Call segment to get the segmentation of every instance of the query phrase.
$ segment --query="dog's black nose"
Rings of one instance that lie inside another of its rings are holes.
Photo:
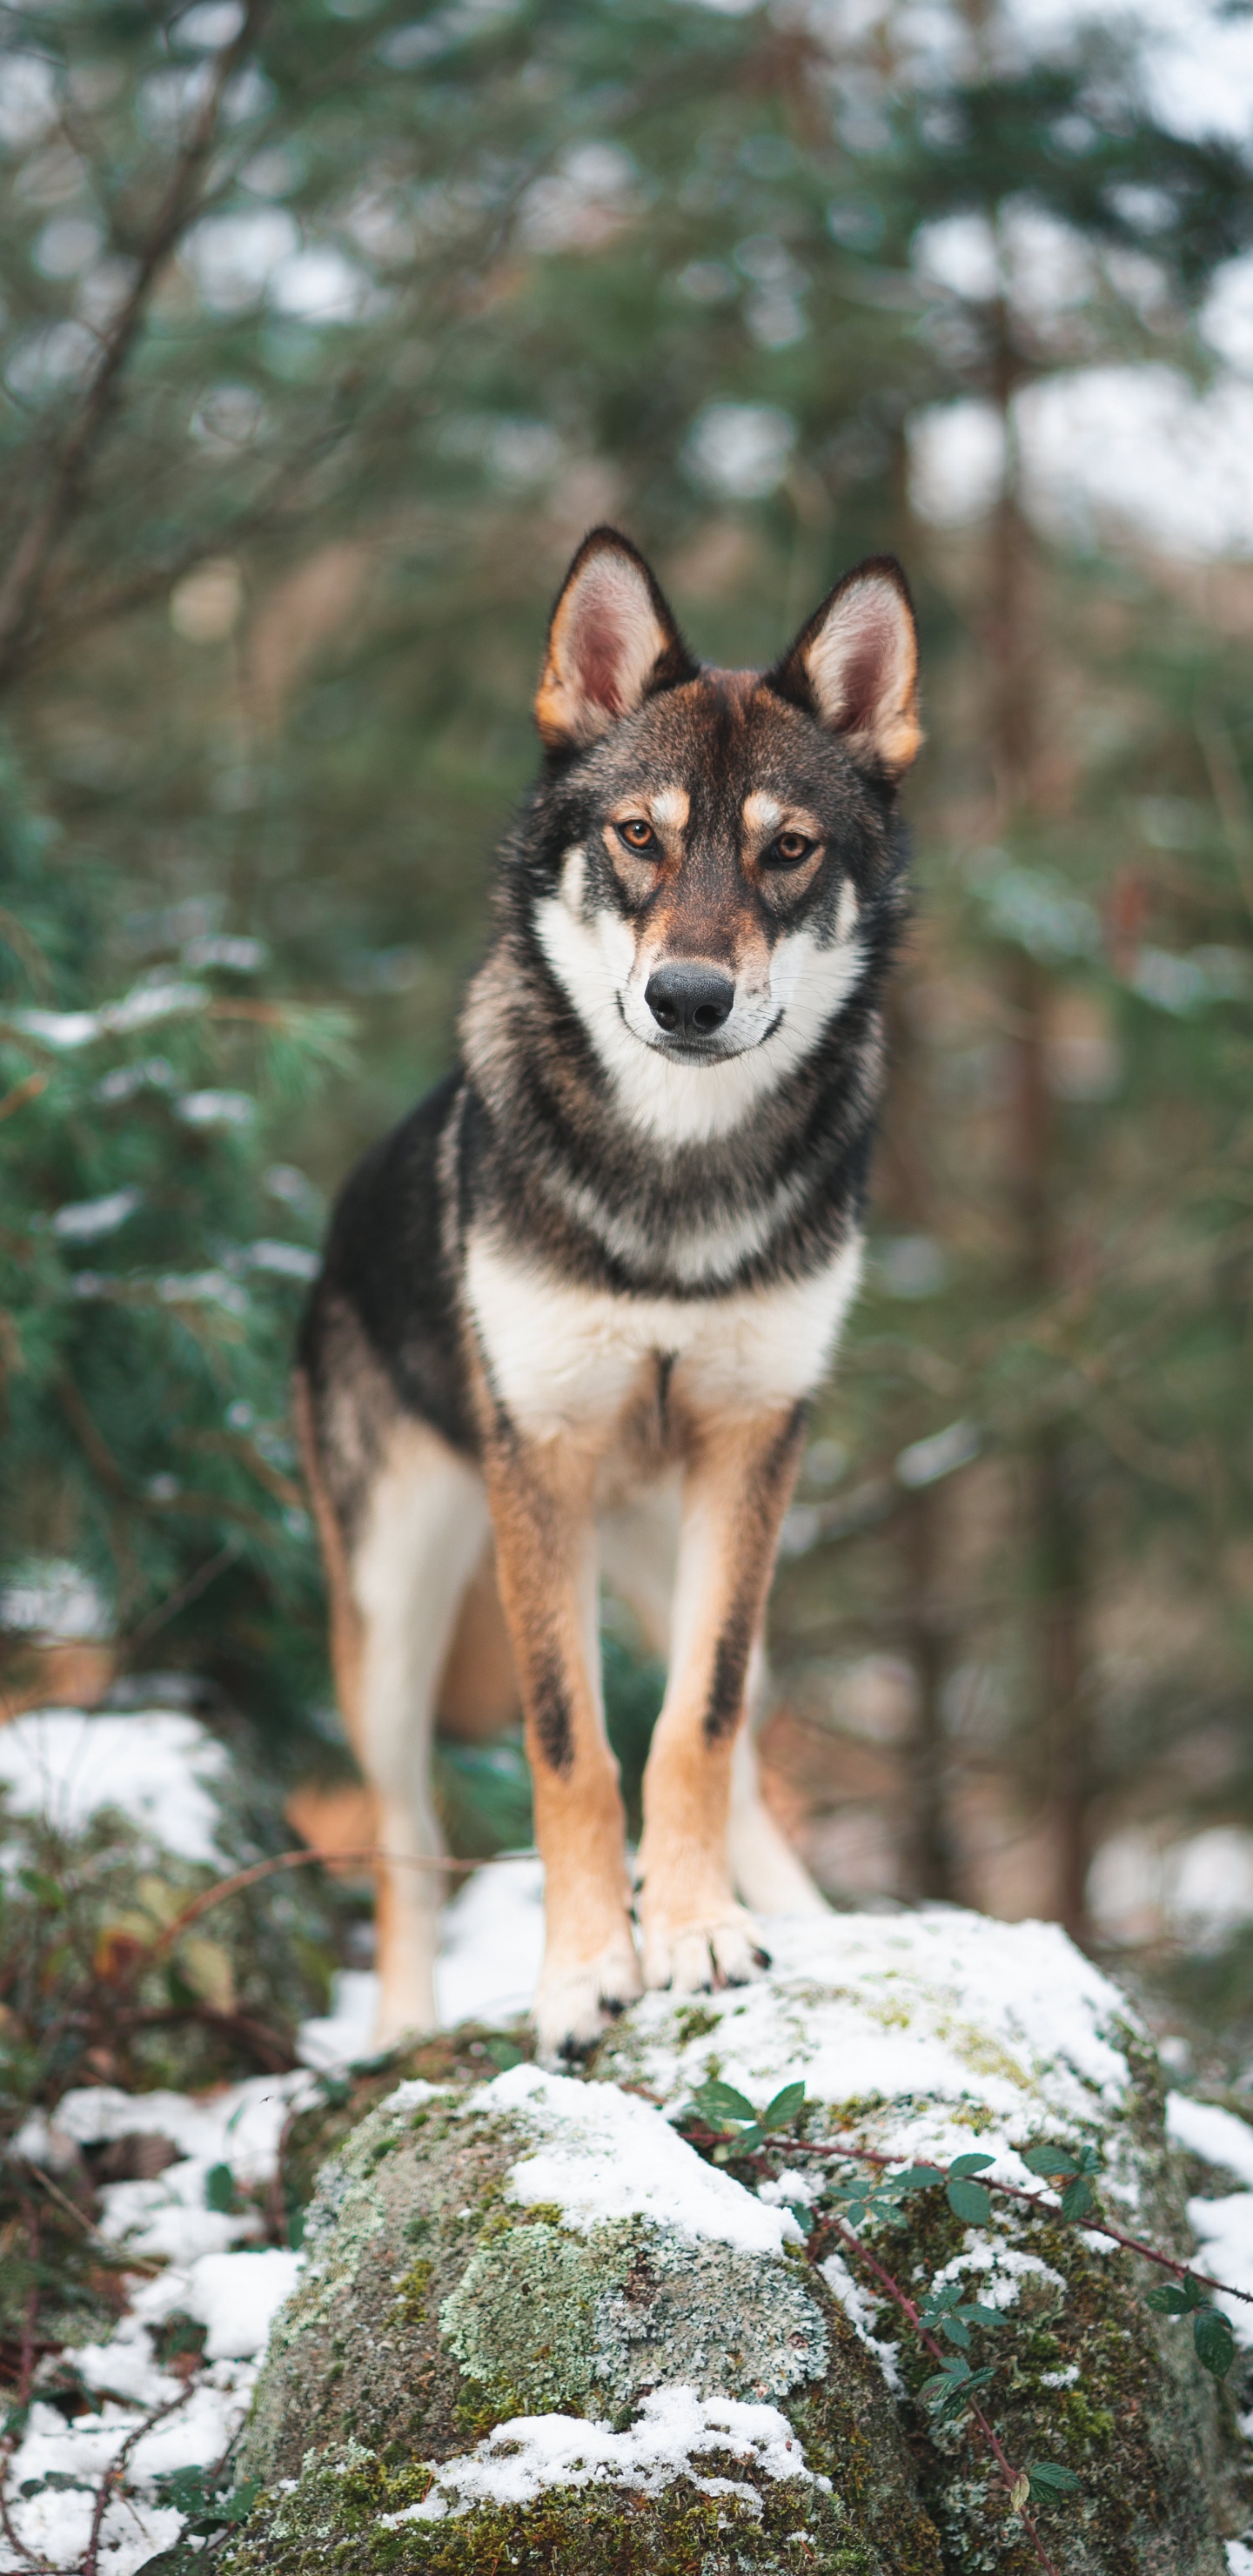
[[[657,968],[649,978],[645,992],[646,1002],[659,1027],[668,1035],[699,1038],[713,1035],[729,1018],[735,1001],[735,982],[721,970],[703,964],[673,963]]]

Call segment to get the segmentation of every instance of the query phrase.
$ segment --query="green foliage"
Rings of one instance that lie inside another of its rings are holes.
[[[6,1472],[0,1492],[0,1568],[8,1574],[9,1658],[20,1681],[21,1653],[12,1626],[40,1628],[39,1595],[66,1562],[95,1587],[94,1627],[137,1661],[159,1635],[163,1655],[191,1656],[262,1710],[288,1717],[320,1668],[311,1530],[285,1415],[291,1337],[321,1205],[299,1172],[273,1163],[274,1122],[345,1057],[345,1015],[269,998],[259,942],[191,942],[113,995],[100,973],[100,882],[77,880],[51,834],[30,824],[11,768],[0,784],[0,1111],[0,1392]],[[290,1639],[289,1670],[273,1648]]]
[[[997,2159],[982,2152],[963,2153],[944,2166],[918,2163],[891,2172],[883,2159],[805,2138],[803,2083],[786,2087],[760,2116],[736,2088],[712,2078],[695,2095],[686,2119],[693,2143],[719,2163],[734,2155],[750,2155],[758,2174],[770,2170],[768,2131],[794,2130],[788,2153],[819,2157],[820,2186],[813,2199],[792,2203],[810,2261],[821,2261],[830,2242],[862,2269],[866,2288],[880,2300],[886,2295],[898,2326],[903,2322],[934,2365],[916,2379],[915,2395],[937,2428],[973,2423],[991,2453],[1012,2510],[1059,2507],[1083,2489],[1080,2475],[1063,2463],[1039,2460],[1015,2469],[985,2411],[1006,2395],[1005,2375],[993,2359],[981,2360],[976,2338],[991,2333],[1009,2335],[1012,2369],[1020,2368],[1036,2332],[1029,2322],[969,2294],[963,2281],[933,2276],[919,2297],[894,2273],[880,2250],[879,2230],[903,2226],[908,2201],[938,2192],[961,2227],[988,2225],[998,2186],[973,2179],[991,2171]],[[1162,2318],[1192,2317],[1196,2359],[1214,2379],[1227,2377],[1236,2354],[1229,2320],[1190,2272],[1146,2243],[1133,2249],[1175,2271],[1177,2278],[1144,2294],[1144,2307]],[[1103,2161],[1097,2148],[1088,2140],[1073,2148],[1035,2141],[1021,2149],[1024,2164],[1056,2186],[1062,2224],[1103,2223],[1092,2185]],[[1051,2223],[1054,2214],[1048,2206],[1009,2187],[1012,2202]],[[735,2146],[710,2146],[711,2133],[734,2131]]]

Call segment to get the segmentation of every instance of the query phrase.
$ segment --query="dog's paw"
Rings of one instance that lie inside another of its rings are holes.
[[[538,2059],[550,2068],[567,2065],[587,2055],[612,2019],[638,1998],[642,1990],[639,1964],[633,1944],[618,1941],[587,1961],[559,1966],[542,1976],[534,2009]]]
[[[658,1920],[645,1923],[643,1951],[644,1982],[648,1988],[668,1988],[683,1994],[748,1983],[770,1964],[753,1919],[742,1907],[729,1905],[715,1916],[691,1921]]]

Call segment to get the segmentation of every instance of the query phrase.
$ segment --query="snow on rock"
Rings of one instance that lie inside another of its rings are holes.
[[[465,2106],[469,2113],[505,2115],[537,2135],[536,2152],[512,2164],[508,2196],[524,2205],[555,2204],[566,2223],[581,2230],[638,2216],[655,2218],[694,2240],[714,2240],[749,2252],[780,2253],[787,2240],[801,2241],[796,2221],[787,2211],[764,2204],[732,2177],[707,2165],[651,2105],[616,2089],[547,2073],[533,2065],[518,2065],[476,2091]]]
[[[1195,2196],[1187,2204],[1187,2217],[1200,2246],[1203,2267],[1240,2290],[1253,2294],[1253,2188],[1212,2198]],[[1172,2141],[1200,2159],[1253,2184],[1253,2128],[1230,2111],[1177,2093],[1167,2096],[1166,2129]],[[1253,2350],[1253,2306],[1219,2292],[1214,2301],[1229,2317],[1238,2345]],[[1253,2576],[1253,2552],[1249,2572]]]
[[[1253,2126],[1223,2108],[1174,2092],[1167,2096],[1166,2111],[1167,2135],[1176,2143],[1208,2163],[1223,2167],[1253,2187]]]
[[[558,2414],[511,2418],[495,2427],[471,2454],[445,2464],[423,2502],[379,2519],[384,2529],[407,2522],[441,2520],[484,2504],[526,2504],[548,2489],[610,2484],[654,2495],[681,2474],[688,2473],[699,2490],[712,2495],[735,2493],[755,2501],[755,2489],[746,2482],[701,2475],[693,2464],[712,2452],[735,2454],[773,2480],[810,2478],[802,2448],[784,2415],[769,2405],[700,2399],[692,2389],[670,2385],[644,2398],[635,2424],[620,2434],[581,2418]]]
[[[845,2105],[859,2132],[872,2124],[877,2148],[908,2160],[952,2158],[976,2145],[995,2158],[998,2179],[1033,2183],[1014,2148],[1032,2134],[1054,2137],[1116,2128],[1131,2082],[1125,2043],[1145,2040],[1130,2002],[1049,1923],[996,1923],[955,1908],[937,1906],[911,1914],[778,1918],[765,1928],[773,1963],[768,1979],[706,1998],[686,2016],[667,1994],[646,1995],[609,2037],[598,2055],[596,2074],[642,2084],[675,2116],[712,2072],[761,2107],[784,2083],[803,2081],[808,2099],[839,2115]],[[1134,2195],[1134,2179],[1119,2174],[1114,2184]]]
[[[0,1785],[14,1814],[45,1816],[65,1834],[78,1834],[101,1809],[118,1809],[165,1851],[190,1861],[224,1865],[216,1839],[219,1816],[216,1793],[229,1768],[227,1749],[190,1716],[170,1709],[114,1716],[50,1708],[20,1716],[0,1731]]]

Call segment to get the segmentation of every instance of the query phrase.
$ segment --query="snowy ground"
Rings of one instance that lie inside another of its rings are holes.
[[[59,2409],[37,2397],[8,2477],[11,2539],[0,2535],[0,2576],[37,2566],[68,2576],[83,2565],[103,2473],[114,2463],[120,2471],[101,2524],[98,2576],[130,2576],[178,2537],[184,2519],[156,2482],[171,2471],[215,2466],[246,2414],[272,2317],[295,2281],[301,2257],[257,2243],[263,2227],[254,2205],[230,2213],[210,2206],[209,2175],[224,2164],[243,2187],[263,2186],[274,2173],[284,2121],[316,2091],[316,2076],[369,2054],[375,1980],[361,1971],[339,1977],[332,2013],[303,2026],[299,2071],[250,2079],[203,2097],[84,2088],[64,2096],[51,2120],[32,2118],[13,2145],[54,2171],[79,2148],[141,2130],[168,2138],[180,2157],[152,2180],[114,2182],[101,2192],[100,2234],[135,2255],[129,2309],[111,2339],[64,2355],[99,2398],[97,2410],[67,2423]],[[75,1822],[107,1794],[193,1858],[212,1858],[212,1800],[222,1756],[190,1718],[168,1713],[97,1721],[64,1711],[20,1721],[0,1734],[0,1778],[16,1808],[43,1807]],[[528,2007],[543,1946],[540,1864],[521,1857],[482,1868],[446,1909],[436,1994],[445,2026],[473,2017],[498,2022]],[[1241,2185],[1218,2199],[1194,2199],[1189,2212],[1208,2269],[1253,2290],[1253,2128],[1230,2112],[1174,2093],[1167,2114],[1172,2138]],[[158,2358],[159,2330],[177,2312],[206,2326],[205,2365],[187,2379]],[[838,1928],[846,1973],[881,1950],[890,1930],[883,1917],[844,1917]],[[948,1972],[959,1987],[972,1918],[952,1915]],[[1228,2543],[1229,2576],[1253,2576],[1253,2545]],[[1238,2341],[1253,2346],[1253,2312],[1228,2301]],[[931,2045],[912,2009],[897,2046]],[[1035,2027],[1034,2002],[1016,1978],[1014,2007]],[[924,2091],[937,2080],[931,2065],[916,2070]],[[944,1927],[927,1917],[925,1946]],[[778,2226],[778,2212],[762,2208],[762,2223]],[[911,1917],[911,1952],[924,1925]],[[1082,2070],[1099,2088],[1102,2065]],[[548,2081],[518,2069],[514,2082]],[[795,1933],[777,1926],[780,1950]]]

